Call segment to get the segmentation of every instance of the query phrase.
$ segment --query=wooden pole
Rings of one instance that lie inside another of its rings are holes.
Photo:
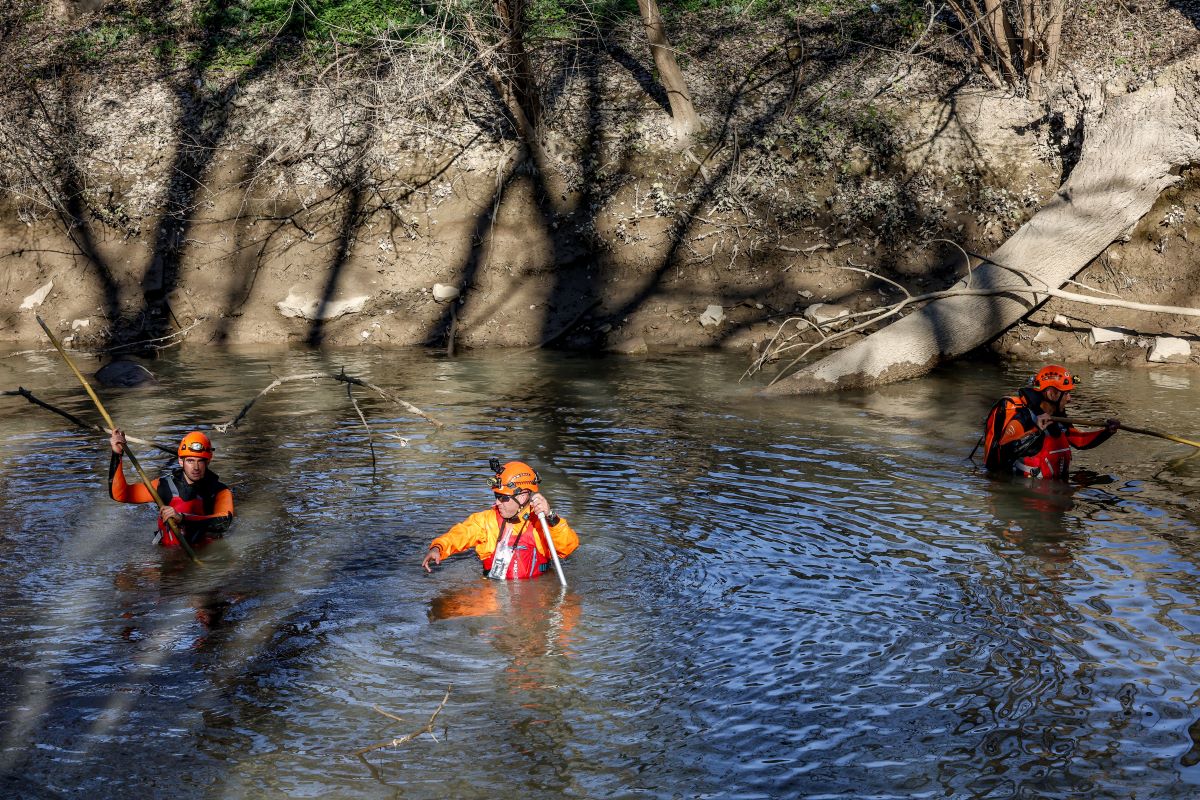
[[[110,429],[115,430],[116,426],[90,384],[71,360],[58,340],[41,318],[37,315],[36,319],[64,360],[84,387]],[[165,505],[154,486],[126,442],[124,449],[140,478],[161,511]],[[201,563],[195,554],[175,519],[170,517],[167,521],[168,526],[188,556],[196,563]]]

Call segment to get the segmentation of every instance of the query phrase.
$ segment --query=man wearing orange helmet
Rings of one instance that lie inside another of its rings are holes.
[[[1065,416],[1071,393],[1079,383],[1062,365],[1046,365],[1032,378],[1028,387],[1020,389],[1017,395],[1004,398],[993,407],[987,418],[983,439],[986,468],[991,471],[1010,472],[1036,478],[1067,480],[1071,460],[1071,448],[1089,449],[1103,443],[1120,428],[1118,419],[1108,419],[1105,428],[1086,433],[1051,418]]]
[[[433,541],[421,565],[428,572],[432,572],[431,566],[454,554],[473,548],[480,559],[485,577],[501,580],[537,578],[549,569],[551,557],[538,517],[544,514],[554,548],[560,558],[565,558],[579,546],[578,536],[565,520],[552,512],[546,498],[539,492],[540,478],[534,469],[524,462],[514,461],[502,465],[494,458],[491,465],[495,474],[489,481],[496,501],[490,509],[473,514]]]
[[[168,547],[180,545],[167,520],[174,518],[190,545],[197,546],[219,537],[231,524],[234,514],[232,492],[208,467],[213,455],[213,448],[207,435],[195,430],[182,438],[177,451],[179,466],[170,473],[151,482],[164,504],[160,511],[157,534],[154,541]],[[154,498],[143,484],[127,484],[121,463],[127,438],[120,429],[111,431],[110,442],[112,452],[108,482],[111,497],[116,501],[136,504],[154,502]]]

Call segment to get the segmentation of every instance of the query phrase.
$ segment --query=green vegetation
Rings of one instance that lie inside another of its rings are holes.
[[[383,38],[393,42],[425,36],[434,20],[448,21],[451,32],[471,13],[481,30],[495,24],[495,0],[242,0],[110,0],[97,11],[69,20],[77,25],[63,27],[63,53],[73,64],[94,66],[116,60],[128,62],[145,57],[169,69],[201,63],[208,69],[239,69],[260,62],[268,52],[274,58],[307,54],[319,62],[329,62],[336,48],[368,48]],[[526,35],[533,40],[570,39],[589,27],[603,31],[639,15],[638,0],[528,0]],[[660,0],[660,10],[671,24],[689,13],[702,12],[741,16],[872,15],[870,0]],[[62,25],[46,0],[16,0],[0,13],[0,29],[9,32],[43,24]],[[876,0],[883,14],[901,25],[916,25],[918,0]]]

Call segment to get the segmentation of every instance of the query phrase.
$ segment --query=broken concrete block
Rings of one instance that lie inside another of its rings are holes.
[[[1031,341],[1039,343],[1053,342],[1057,340],[1057,337],[1049,328],[1041,327]]]
[[[332,320],[348,314],[361,312],[370,296],[365,295],[339,300],[331,300],[323,304],[320,299],[300,294],[291,289],[286,299],[276,304],[278,309],[283,316],[292,318],[299,317],[309,320]]]
[[[725,314],[722,306],[718,305],[709,305],[699,318],[701,325],[705,327],[712,327],[720,325],[725,320]]]
[[[1191,345],[1187,340],[1171,337],[1156,337],[1152,348],[1147,357],[1148,361],[1156,363],[1187,363],[1191,357]]]
[[[1098,345],[1121,341],[1125,341],[1126,337],[1125,333],[1119,330],[1096,327],[1092,327],[1089,336],[1090,345],[1094,347]]]
[[[19,306],[19,310],[31,310],[36,308],[42,304],[53,288],[53,281],[49,281],[24,299],[23,303]]]

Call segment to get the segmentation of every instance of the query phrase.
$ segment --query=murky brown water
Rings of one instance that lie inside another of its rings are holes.
[[[443,433],[362,390],[356,393],[374,428],[378,470],[373,478],[364,430],[340,383],[286,384],[257,402],[241,428],[217,439],[216,471],[235,488],[240,516],[229,538],[207,549],[202,567],[150,545],[151,512],[107,500],[103,443],[17,398],[0,399],[0,795],[26,797],[422,797],[1191,798],[1200,794],[1200,753],[1188,731],[1200,717],[1200,459],[1177,461],[1188,448],[1126,433],[1075,461],[1112,481],[1060,493],[990,481],[964,461],[991,400],[1023,380],[1023,370],[967,366],[874,393],[762,403],[735,382],[745,362],[719,354],[619,358],[491,353],[446,360],[420,353],[216,352],[165,356],[157,389],[103,391],[111,413],[131,432],[169,444],[191,426],[227,420],[275,376],[339,368],[382,385],[451,424]],[[551,579],[513,586],[482,582],[474,556],[457,556],[431,577],[418,568],[429,538],[488,502],[487,459],[525,456],[542,469],[547,495],[581,533],[583,546],[564,566],[572,586],[564,595]],[[1198,376],[1086,370],[1077,409],[1191,437],[1200,435]],[[24,387],[90,420],[88,402],[54,354],[0,358],[1,388]],[[431,735],[358,757],[354,750],[422,729],[450,687]]]

